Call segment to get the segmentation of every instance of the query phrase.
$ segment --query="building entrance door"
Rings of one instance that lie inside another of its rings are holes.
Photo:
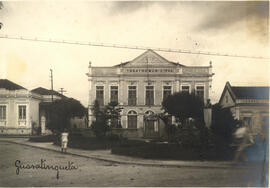
[[[150,116],[154,114],[152,111],[148,111],[145,113],[144,120],[144,137],[147,138],[158,138],[159,136],[159,132],[158,121],[154,118]]]

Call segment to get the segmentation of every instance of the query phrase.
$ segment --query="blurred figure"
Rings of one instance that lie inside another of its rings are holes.
[[[251,128],[248,128],[244,126],[245,127],[242,127],[238,128],[234,134],[235,139],[236,137],[236,141],[238,145],[238,147],[235,156],[234,161],[242,161],[247,162],[248,160],[247,155],[246,157],[245,149],[250,146],[254,144],[254,140],[252,134]]]

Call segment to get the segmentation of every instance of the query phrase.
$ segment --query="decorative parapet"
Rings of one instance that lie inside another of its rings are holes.
[[[209,68],[210,67],[183,67],[182,70],[183,74],[198,74],[211,75],[212,73]]]
[[[237,99],[236,102],[238,104],[269,104],[269,100],[267,99]]]
[[[31,92],[30,92],[27,90],[22,89],[20,90],[12,90],[0,89],[0,96],[3,97],[29,97]]]
[[[92,72],[91,72],[92,74],[91,75],[89,74],[86,75],[94,77],[97,76],[116,76],[118,72],[117,69],[119,68],[109,67],[92,67]]]
[[[38,99],[42,99],[42,96],[38,94],[32,92],[24,89],[16,90],[8,90],[1,88],[0,91],[0,97],[7,98],[13,97],[15,98],[22,97],[27,98],[29,97]]]

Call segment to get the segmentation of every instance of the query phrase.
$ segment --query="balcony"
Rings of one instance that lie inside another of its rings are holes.
[[[26,122],[27,124],[26,120],[22,119],[23,120],[18,120],[18,125],[21,126],[26,126]]]
[[[6,126],[7,122],[5,119],[0,119],[0,126]]]

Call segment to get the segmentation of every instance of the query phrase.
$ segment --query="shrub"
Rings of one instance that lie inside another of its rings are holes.
[[[121,135],[111,134],[110,134],[106,136],[106,139],[110,140],[108,141],[113,141],[113,142],[117,141],[121,141],[128,140]]]
[[[70,121],[70,119],[77,116],[80,117],[86,115],[86,111],[83,105],[78,101],[74,99],[70,98],[63,98],[65,99],[56,100],[51,103],[46,109],[50,115],[49,122],[48,120],[47,128],[56,133],[58,132],[62,132],[66,129],[67,129],[71,128]]]
[[[237,128],[237,127],[240,122],[234,118],[229,108],[221,108],[218,104],[214,104],[212,108],[212,113],[213,117],[212,119],[212,123],[210,127],[213,133],[216,137],[216,141],[220,143],[218,144],[225,145],[229,145],[232,143],[233,139],[233,134]]]
[[[55,142],[57,138],[57,136],[55,135],[47,135],[45,136],[37,136],[29,138],[29,141],[34,142]]]
[[[105,137],[107,132],[110,130],[109,127],[105,121],[95,121],[91,124],[93,125],[91,126],[93,131],[96,136],[96,137],[100,138]]]
[[[201,98],[194,94],[195,93],[190,94],[181,92],[179,92],[168,96],[162,103],[162,107],[165,111],[167,113],[179,119],[182,124],[184,124],[184,120],[185,121],[190,118],[197,119],[203,119],[203,110],[204,104]]]

